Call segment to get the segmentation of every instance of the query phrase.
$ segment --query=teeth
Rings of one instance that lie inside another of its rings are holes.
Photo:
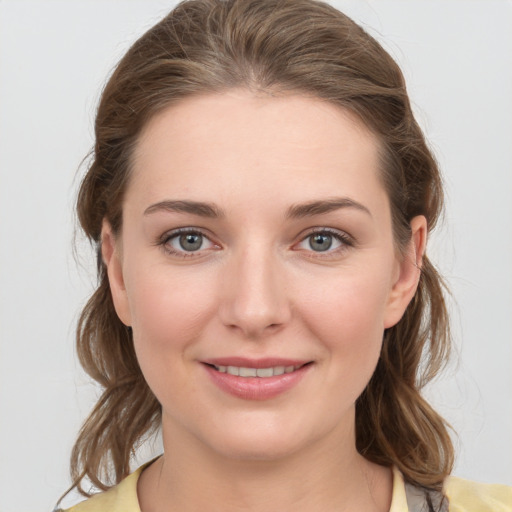
[[[226,373],[231,375],[243,377],[255,377],[264,378],[281,375],[285,373],[290,373],[300,368],[303,365],[293,366],[280,366],[264,368],[252,368],[246,367],[226,366],[222,366],[214,366],[216,370],[222,373]]]
[[[257,375],[257,370],[254,368],[250,368],[240,367],[239,370],[239,376],[244,377],[256,377]]]
[[[227,373],[229,374],[238,376],[240,368],[238,367],[232,366],[228,366],[227,369]]]
[[[256,375],[259,377],[265,378],[266,377],[270,377],[274,375],[274,371],[273,368],[260,368],[256,370]]]
[[[285,367],[283,366],[273,367],[273,374],[276,375],[280,375],[284,374],[285,370]]]

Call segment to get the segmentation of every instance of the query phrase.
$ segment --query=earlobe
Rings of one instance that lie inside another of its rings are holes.
[[[120,241],[116,238],[108,221],[103,221],[101,236],[101,248],[102,258],[106,268],[113,302],[118,316],[125,325],[130,326],[131,322],[128,299],[124,281],[122,264],[120,252]]]
[[[411,221],[411,238],[404,254],[399,264],[397,276],[390,293],[387,308],[384,328],[389,328],[396,324],[402,317],[408,305],[414,296],[416,292],[421,274],[421,269],[426,246],[427,234],[427,222],[425,216],[416,216]]]

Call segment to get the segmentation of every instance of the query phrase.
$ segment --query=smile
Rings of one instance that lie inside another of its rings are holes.
[[[236,376],[248,378],[251,377],[266,378],[291,373],[299,369],[303,365],[276,366],[272,367],[260,368],[244,367],[232,366],[212,365],[218,372]]]
[[[297,361],[274,358],[269,358],[261,360],[252,360],[244,358],[220,358],[216,360],[203,361],[203,367],[216,387],[224,392],[241,399],[258,401],[272,399],[291,390],[299,385],[300,381],[308,374],[314,365],[314,361]]]

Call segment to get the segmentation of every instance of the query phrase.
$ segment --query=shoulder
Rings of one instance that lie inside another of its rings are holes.
[[[445,483],[444,490],[449,502],[449,512],[512,512],[512,487],[496,484],[483,484],[455,477],[448,477]],[[62,512],[141,512],[137,496],[137,483],[142,470],[148,465],[144,465],[126,478],[119,484],[106,492],[98,494]],[[392,511],[397,510],[407,510],[403,479],[395,477]],[[403,508],[397,505],[402,504]],[[394,474],[398,474],[397,469]]]
[[[449,500],[449,508],[450,512],[512,512],[512,487],[496,484],[487,484],[479,483],[455,477],[448,477],[445,483],[445,493]]]
[[[496,484],[484,484],[450,476],[444,482],[444,493],[448,499],[449,504],[448,508],[449,512],[512,512],[512,487]],[[409,512],[425,510],[425,493],[419,488],[405,483],[400,471],[394,466],[394,483],[392,503],[390,512]],[[435,500],[442,497],[435,494],[429,496]]]
[[[140,475],[145,466],[143,466],[123,480],[117,485],[107,491],[95,495],[68,509],[59,512],[141,512],[137,496],[137,483]]]

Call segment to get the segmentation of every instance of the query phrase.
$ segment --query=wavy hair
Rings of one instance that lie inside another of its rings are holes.
[[[131,157],[140,132],[153,115],[186,97],[241,88],[264,94],[299,94],[323,100],[355,113],[380,140],[382,179],[390,200],[396,246],[402,250],[410,239],[410,219],[424,214],[432,231],[442,212],[444,191],[438,167],[412,112],[401,70],[380,44],[347,16],[327,4],[313,0],[185,0],[135,42],[119,63],[102,92],[95,123],[95,144],[89,169],[82,181],[77,201],[77,214],[82,229],[97,249],[98,287],[81,313],[77,330],[77,350],[82,366],[104,391],[85,422],[72,451],[71,470],[73,486],[87,496],[81,484],[86,477],[102,491],[119,482],[130,472],[130,457],[140,441],[159,426],[162,408],[144,380],[135,355],[131,330],[120,322],[113,305],[106,269],[101,258],[101,222],[107,218],[115,234],[122,229],[122,200],[131,171]],[[444,421],[421,396],[421,388],[437,374],[449,356],[450,338],[443,280],[425,256],[417,292],[399,323],[385,331],[382,352],[375,373],[356,404],[356,439],[358,451],[369,460],[384,465],[396,465],[409,483],[438,490],[453,466],[453,447]]]

